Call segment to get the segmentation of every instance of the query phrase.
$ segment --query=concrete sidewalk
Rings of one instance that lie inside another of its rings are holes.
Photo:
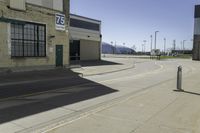
[[[177,92],[172,90],[175,90],[176,80],[170,80],[161,84],[152,87],[147,90],[142,92],[135,95],[128,96],[124,99],[107,107],[92,113],[86,116],[67,123],[60,127],[55,128],[47,133],[64,133],[68,132],[79,133],[135,133],[200,133],[200,108],[199,104],[200,98],[200,81],[199,83],[200,76],[200,72],[196,72],[194,73],[188,73],[184,79],[184,86],[185,92]]]
[[[104,74],[117,72],[126,70],[130,69],[134,69],[136,64],[144,62],[148,62],[151,60],[147,59],[124,58],[123,60],[120,58],[102,58],[102,61],[109,62],[110,62],[110,64],[104,65],[93,65],[95,66],[89,65],[85,65],[81,66],[78,68],[72,68],[71,70],[77,73],[81,73],[84,76],[102,75]],[[116,64],[111,64],[114,63]]]

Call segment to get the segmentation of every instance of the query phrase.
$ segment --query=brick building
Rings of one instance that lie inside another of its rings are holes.
[[[0,0],[0,68],[32,67],[41,66],[47,67],[64,66],[69,65],[69,26],[68,28],[69,20],[69,0]]]

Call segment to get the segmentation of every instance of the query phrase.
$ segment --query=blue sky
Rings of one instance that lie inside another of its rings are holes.
[[[194,4],[200,4],[200,0],[71,0],[71,13],[88,17],[94,18],[102,21],[102,29],[103,41],[110,43],[111,41],[115,42],[116,41],[118,45],[125,43],[126,46],[131,47],[134,45],[137,47],[137,51],[140,51],[142,46],[143,40],[147,40],[146,46],[146,50],[150,50],[150,37],[151,33],[154,37],[154,33],[156,30],[160,31],[158,34],[157,45],[158,48],[163,49],[164,39],[165,37],[167,40],[167,48],[172,47],[173,41],[175,38],[177,47],[181,48],[181,41],[186,39],[185,46],[187,48],[192,48],[192,44],[194,21]]]

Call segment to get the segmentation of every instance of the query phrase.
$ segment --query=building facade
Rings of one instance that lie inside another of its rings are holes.
[[[195,13],[194,18],[195,16],[194,25],[194,36],[193,43],[194,41],[193,48],[193,60],[200,60],[200,5],[196,5],[195,8]]]
[[[69,65],[69,25],[69,0],[0,0],[0,68],[13,68],[20,67],[51,66],[53,67],[58,66],[65,66]]]
[[[89,60],[100,60],[101,58],[101,37],[102,39],[101,30],[101,21],[77,15],[71,14],[70,15],[70,28],[69,32],[70,44],[70,59],[71,61],[76,60],[82,60],[80,61]]]

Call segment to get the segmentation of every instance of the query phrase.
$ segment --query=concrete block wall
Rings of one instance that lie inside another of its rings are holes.
[[[55,48],[56,44],[59,45],[63,44],[63,61],[64,65],[69,65],[69,36],[67,31],[56,31],[55,28],[55,13],[59,12],[54,10],[31,5],[26,4],[26,11],[19,11],[7,8],[8,3],[5,1],[1,0],[0,3],[0,18],[2,17],[19,20],[38,23],[41,23],[46,25],[46,50],[47,56],[45,57],[36,57],[12,58],[9,52],[10,51],[9,44],[10,46],[9,27],[10,23],[0,22],[0,68],[4,68],[21,67],[21,66],[25,67],[32,66],[30,67],[37,66],[55,66]],[[50,38],[50,36],[55,36],[55,38]]]

